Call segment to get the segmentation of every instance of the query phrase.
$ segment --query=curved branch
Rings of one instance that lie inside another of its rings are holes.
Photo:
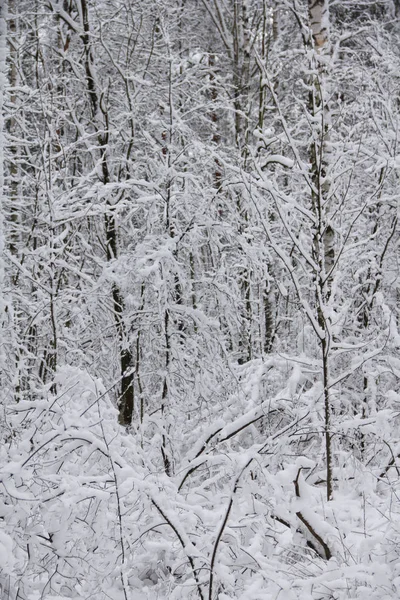
[[[178,539],[182,547],[185,551],[191,567],[194,579],[196,583],[198,592],[201,600],[204,600],[203,591],[202,593],[200,582],[198,578],[195,566],[193,557],[189,554],[187,550],[187,546],[183,538],[175,526],[165,513],[156,502],[152,497],[151,499],[152,503],[174,532]]]
[[[209,589],[208,600],[212,600],[212,596],[214,575],[214,569],[216,557],[217,552],[220,541],[229,518],[229,517],[233,504],[234,497],[238,488],[239,482],[241,477],[244,472],[254,459],[252,457],[243,468],[236,479],[226,512],[215,542],[212,554],[210,566]]]

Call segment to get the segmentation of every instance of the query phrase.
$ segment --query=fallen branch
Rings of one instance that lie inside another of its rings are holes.
[[[321,557],[329,560],[332,556],[332,552],[327,544],[311,524],[304,516],[301,511],[297,511],[296,515],[316,541],[320,546],[312,544],[314,548]],[[299,479],[301,472],[302,468],[299,468],[296,478],[294,482],[296,497],[300,499],[301,497],[300,492]],[[323,548],[323,553],[319,550],[319,546]]]

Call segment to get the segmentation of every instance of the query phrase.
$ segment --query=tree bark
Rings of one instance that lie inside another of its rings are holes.
[[[329,152],[327,145],[330,124],[326,76],[326,58],[329,52],[329,0],[308,0],[309,20],[312,38],[311,43],[311,61],[312,83],[310,95],[310,111],[313,118],[312,122],[315,132],[310,150],[312,191],[312,206],[317,222],[313,237],[313,255],[318,268],[315,278],[316,307],[319,325],[323,334],[320,340],[322,359],[324,399],[324,428],[327,478],[327,499],[331,501],[333,492],[331,410],[331,401],[329,387],[330,319],[326,310],[326,304],[329,299],[330,293],[331,270],[334,266],[334,231],[329,222]]]
[[[112,286],[112,294],[114,318],[119,342],[119,360],[122,379],[118,403],[119,413],[119,424],[129,426],[132,421],[134,406],[134,374],[132,353],[127,342],[124,321],[125,306],[123,296],[118,284],[114,282]],[[93,126],[96,130],[98,143],[101,155],[102,184],[107,185],[110,181],[110,172],[107,160],[107,147],[109,139],[107,124],[100,130],[99,119],[103,120],[100,110],[100,97],[94,73],[94,60],[90,37],[88,6],[86,0],[80,0],[83,25],[82,41],[84,45],[85,69],[87,85],[87,90],[91,108]],[[118,257],[117,227],[115,217],[110,203],[108,202],[109,212],[105,215],[106,253],[108,262]],[[105,122],[108,116],[105,114]]]

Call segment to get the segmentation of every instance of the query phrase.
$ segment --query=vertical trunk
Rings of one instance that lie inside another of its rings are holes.
[[[262,349],[265,354],[271,353],[273,343],[275,323],[274,314],[274,295],[271,289],[271,283],[267,280],[264,284],[263,289],[260,295],[260,317],[263,312],[263,328],[260,326],[262,343]],[[258,94],[259,98],[258,115],[258,126],[260,133],[262,133],[264,125],[267,90],[267,84],[265,80],[263,70],[260,68],[259,79],[259,87]],[[267,60],[267,54],[268,50],[267,43],[267,37],[268,27],[270,16],[268,3],[264,0],[263,5],[263,11],[261,29],[261,58],[264,65]],[[273,40],[276,41],[278,34],[278,11],[276,2],[273,2],[272,23]],[[274,216],[271,214],[271,220]],[[259,145],[259,152],[261,148]]]
[[[279,34],[279,11],[278,2],[275,0],[273,0],[272,5],[272,31],[273,39],[275,42],[278,38]]]
[[[218,90],[215,81],[215,55],[211,53],[209,56],[210,78],[210,94],[213,108],[210,113],[210,117],[213,127],[212,141],[217,147],[222,139],[221,138],[218,127],[218,118],[216,108],[215,106],[218,99]],[[218,158],[214,158],[215,165],[214,180],[215,189],[219,192],[222,184],[222,166]]]
[[[238,152],[245,167],[248,155],[248,123],[244,115],[248,111],[249,79],[250,60],[249,49],[250,44],[249,33],[250,28],[249,15],[247,9],[247,0],[234,0],[233,27],[233,46],[232,50],[233,62],[234,103],[235,119],[235,141]],[[252,359],[253,355],[253,291],[251,271],[246,267],[241,274],[240,281],[243,303],[242,325],[239,344],[240,352],[239,363],[243,363]],[[242,198],[238,192],[236,203],[238,214],[243,223],[239,228],[239,234],[247,227],[249,218],[247,208],[243,206]]]
[[[264,317],[263,347],[264,353],[268,355],[272,351],[275,334],[275,320],[274,301],[274,297],[269,285],[267,281],[262,300]]]
[[[3,215],[4,178],[4,115],[3,117],[6,82],[6,73],[7,69],[6,65],[7,45],[7,24],[6,20],[7,8],[7,1],[3,0],[0,4],[0,316],[0,333],[2,338],[1,330],[3,329],[4,302],[2,296],[4,287],[3,283],[4,279],[4,269],[2,260],[4,244]],[[2,350],[0,350],[0,372],[3,372],[2,365],[3,361]]]
[[[101,113],[100,96],[94,72],[94,60],[90,37],[88,6],[86,0],[80,0],[83,29],[82,39],[84,46],[84,62],[88,95],[91,107],[93,126],[97,134],[97,139],[101,155],[102,184],[107,185],[110,181],[110,173],[107,158],[108,132],[106,112]],[[114,319],[117,331],[119,344],[119,360],[122,379],[119,398],[119,424],[126,426],[131,425],[134,407],[134,374],[132,353],[127,342],[123,315],[125,308],[123,297],[120,289],[117,283],[113,283],[112,292]],[[115,216],[109,204],[109,211],[105,218],[105,226],[107,253],[107,260],[110,261],[118,257],[117,230]],[[104,117],[105,123],[102,123]]]
[[[18,188],[17,149],[13,144],[9,148],[9,155],[10,157],[8,167],[9,191],[8,222],[8,247],[10,252],[13,256],[17,256],[18,252],[18,248],[19,212],[17,208]],[[17,68],[16,35],[15,0],[9,0],[8,7],[8,42],[10,62],[9,77],[9,83],[11,90],[9,101],[13,111],[16,111],[16,98],[15,89],[17,85]],[[24,377],[20,374],[23,368],[23,359],[21,351],[16,348],[15,353],[15,361],[18,374],[16,378],[15,393],[15,399],[17,403],[20,399],[21,390],[25,387]],[[15,119],[12,117],[8,119],[7,128],[10,136],[16,135],[15,128]],[[17,285],[19,270],[12,279],[13,285]],[[18,315],[20,310],[16,306],[13,311],[14,315]]]
[[[323,369],[324,403],[324,428],[326,461],[327,499],[331,501],[333,490],[332,460],[331,401],[329,388],[330,320],[326,307],[330,294],[330,272],[334,264],[334,231],[329,223],[329,150],[327,146],[329,131],[329,117],[328,94],[326,79],[327,59],[329,51],[329,0],[308,0],[309,19],[312,37],[311,44],[312,48],[310,70],[312,74],[312,83],[310,95],[310,111],[313,118],[312,123],[315,130],[310,151],[312,188],[312,208],[317,220],[317,224],[313,238],[313,255],[318,268],[315,278],[316,307],[319,324],[323,333],[320,343]]]
[[[326,47],[329,39],[329,0],[308,0],[309,18],[312,35],[315,49],[319,52]]]
[[[233,46],[232,50],[233,62],[234,105],[235,115],[235,131],[236,145],[240,150],[242,156],[246,159],[247,153],[247,149],[246,145],[248,134],[247,120],[243,117],[247,109],[249,89],[250,69],[250,40],[249,35],[250,25],[249,16],[247,8],[247,0],[234,0],[233,25]]]
[[[10,224],[9,247],[11,254],[15,256],[18,252],[19,223],[18,196],[18,169],[17,165],[18,157],[18,151],[16,145],[10,145],[10,152],[9,175],[10,202],[9,215]],[[16,96],[15,89],[17,85],[17,56],[15,44],[16,44],[16,35],[17,29],[15,0],[9,0],[8,10],[9,8],[9,47],[10,59],[9,82],[11,88],[10,103],[12,107],[16,107]],[[13,117],[8,121],[8,129],[11,135],[15,135],[15,121]]]

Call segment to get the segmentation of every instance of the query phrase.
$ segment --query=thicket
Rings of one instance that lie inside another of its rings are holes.
[[[399,416],[400,401],[399,152],[400,27],[398,3],[342,0],[5,0],[0,5],[1,208],[0,215],[0,596],[6,600],[109,600],[313,600],[398,599],[400,591]]]

